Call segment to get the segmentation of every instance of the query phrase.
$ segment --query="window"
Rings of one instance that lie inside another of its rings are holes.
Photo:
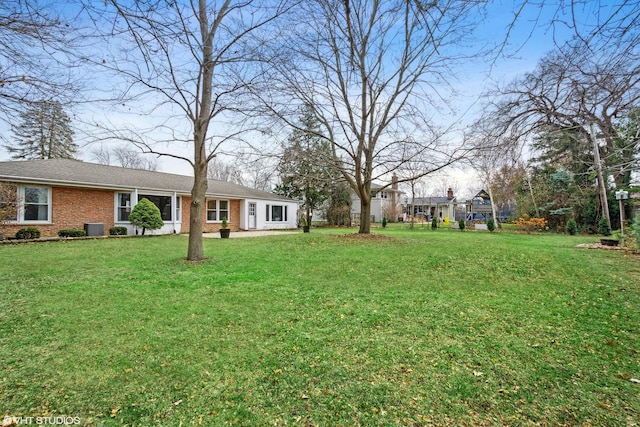
[[[117,193],[117,221],[128,221],[131,210],[131,193]]]
[[[162,220],[166,222],[173,220],[172,215],[175,214],[175,221],[180,221],[180,215],[181,211],[180,202],[180,197],[176,197],[176,202],[175,213],[173,209],[173,196],[151,195],[140,194],[136,197],[138,202],[144,198],[148,199],[150,201],[160,210]],[[116,199],[117,211],[117,222],[125,222],[129,221],[129,217],[135,197],[133,193],[117,193]]]
[[[277,205],[266,205],[266,220],[269,221],[278,222],[287,221],[287,206]]]
[[[144,195],[140,194],[138,197],[138,201],[142,200],[144,197],[150,201],[160,209],[161,215],[163,221],[171,221],[173,208],[172,207],[172,196]]]
[[[50,195],[49,188],[43,187],[23,187],[24,195],[24,208],[23,217],[24,221],[49,221],[49,210],[50,202],[49,197]]]
[[[21,223],[38,222],[51,222],[51,190],[47,187],[4,185],[0,192],[0,219]]]
[[[229,214],[229,201],[225,200],[209,199],[207,202],[207,221],[220,221],[224,218],[230,219]]]

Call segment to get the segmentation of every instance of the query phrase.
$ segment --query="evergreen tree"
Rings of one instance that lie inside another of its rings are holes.
[[[311,224],[311,213],[325,202],[331,193],[331,186],[338,178],[329,143],[325,139],[318,135],[318,123],[308,109],[303,112],[300,121],[300,127],[294,130],[288,140],[288,146],[285,147],[278,169],[281,183],[275,187],[275,192],[288,197],[302,199],[304,203],[306,223]]]
[[[135,227],[142,227],[142,235],[144,235],[147,228],[152,230],[161,228],[164,224],[162,218],[159,208],[152,202],[146,198],[142,198],[133,208],[129,216],[129,220]]]
[[[33,159],[74,158],[79,146],[73,142],[73,131],[70,125],[71,120],[58,101],[40,101],[33,104],[20,114],[21,123],[12,127],[15,144],[5,146],[14,159]]]
[[[328,200],[328,204],[326,212],[326,218],[328,223],[332,225],[343,226],[351,226],[351,203],[352,203],[350,187],[344,181],[338,181],[332,185],[331,192]]]

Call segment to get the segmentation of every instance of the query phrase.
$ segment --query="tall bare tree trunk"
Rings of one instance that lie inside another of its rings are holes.
[[[360,210],[360,224],[358,234],[370,234],[371,218],[371,202],[369,197],[365,200],[362,196],[360,199],[361,212]]]
[[[203,240],[202,236],[205,205],[205,197],[208,186],[207,175],[208,164],[204,150],[204,141],[201,145],[200,153],[196,152],[194,166],[194,182],[191,193],[190,216],[190,224],[188,250],[187,259],[191,261],[198,261],[204,258]]]
[[[492,214],[492,218],[494,221],[495,226],[498,227],[499,223],[497,217],[496,207],[494,201],[492,189],[492,185],[488,183],[488,189],[489,195],[491,202]]]
[[[596,170],[600,200],[601,208],[603,217],[606,219],[610,230],[611,228],[611,222],[609,212],[607,194],[606,190],[606,186],[600,158],[599,149],[595,132],[594,125],[590,123],[590,134],[593,144],[594,166]]]
[[[208,186],[208,163],[214,154],[207,155],[206,144],[206,137],[211,118],[214,64],[213,59],[213,37],[216,31],[209,28],[208,13],[206,0],[199,0],[198,6],[200,31],[202,42],[202,59],[201,70],[202,80],[194,117],[194,160],[193,164],[194,174],[194,183],[191,193],[189,242],[187,259],[191,261],[198,261],[204,259],[203,238],[202,239],[205,197]],[[229,1],[227,0],[223,6],[224,10],[228,7]]]

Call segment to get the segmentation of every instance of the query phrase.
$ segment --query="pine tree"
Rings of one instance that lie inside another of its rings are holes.
[[[5,146],[14,159],[36,159],[71,158],[77,153],[78,147],[73,141],[73,131],[70,125],[71,121],[59,101],[40,101],[33,104],[20,114],[21,123],[11,127],[15,138],[15,144]]]
[[[298,198],[304,200],[305,217],[308,225],[311,221],[311,213],[325,202],[331,193],[332,186],[339,178],[329,143],[319,135],[319,128],[318,123],[308,108],[302,112],[299,122],[299,127],[292,132],[288,139],[288,144],[285,148],[278,167],[278,171],[281,183],[274,188],[276,193],[292,198]]]

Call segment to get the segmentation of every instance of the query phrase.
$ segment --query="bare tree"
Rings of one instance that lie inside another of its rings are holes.
[[[300,22],[305,25],[292,25],[292,35],[284,42],[286,55],[279,58],[276,73],[265,73],[271,94],[263,90],[260,94],[272,110],[292,126],[296,108],[308,104],[320,127],[318,134],[330,142],[336,162],[340,164],[343,177],[361,201],[359,233],[370,233],[371,182],[396,170],[413,157],[428,153],[433,164],[443,167],[460,157],[451,141],[445,146],[442,139],[427,136],[425,130],[433,128],[429,112],[446,107],[448,101],[436,87],[447,87],[452,71],[451,67],[457,60],[470,58],[462,53],[462,40],[471,34],[473,20],[483,3],[452,0],[442,2],[358,0],[320,0],[302,3]]]
[[[409,228],[413,230],[415,221],[415,201],[418,196],[424,196],[426,193],[426,185],[424,181],[425,173],[425,160],[418,156],[406,162],[397,170],[398,182],[404,182],[406,187],[408,185],[410,192],[410,201],[407,199],[407,205],[410,206],[409,213]]]
[[[268,192],[273,190],[277,173],[277,160],[269,156],[253,156],[244,159],[242,163],[244,166],[243,180],[242,184],[248,187]]]
[[[75,38],[72,14],[62,17],[55,2],[43,0],[3,0],[0,5],[0,121],[8,122],[22,111],[24,106],[36,101],[47,100],[55,100],[64,103],[74,98],[77,94],[77,80],[75,76],[71,52]]]
[[[0,240],[3,240],[2,230],[5,224],[18,220],[18,210],[19,204],[17,189],[16,185],[10,183],[0,182]]]
[[[518,140],[522,143],[537,135],[558,133],[573,135],[577,143],[583,144],[591,150],[593,158],[592,167],[597,174],[602,213],[605,218],[609,217],[607,201],[607,171],[617,178],[624,175],[623,170],[615,171],[612,164],[603,164],[602,159],[619,158],[619,153],[626,152],[633,158],[633,147],[638,145],[636,138],[625,138],[620,132],[620,121],[632,115],[640,101],[640,48],[636,45],[629,45],[622,39],[618,39],[618,44],[609,46],[594,36],[586,40],[578,38],[559,49],[548,54],[540,61],[535,71],[528,73],[492,94],[500,100],[487,110],[486,120],[493,122],[494,128],[493,133],[505,140]]]
[[[217,156],[209,162],[208,173],[208,177],[209,179],[242,184],[243,181],[241,168],[235,163],[222,160]]]
[[[494,187],[497,183],[499,174],[506,169],[512,168],[517,164],[520,157],[522,146],[518,138],[513,139],[505,136],[500,127],[496,127],[493,121],[481,119],[474,124],[470,133],[467,137],[469,146],[473,148],[471,155],[467,158],[468,164],[476,171],[488,193],[491,201],[492,217],[497,227],[499,225],[498,220]]]
[[[137,169],[152,171],[157,171],[157,161],[147,157],[140,151],[127,146],[117,146],[110,150],[102,146],[92,152],[93,157],[98,163],[106,165],[115,165],[126,168]]]
[[[130,2],[107,0],[103,7],[101,2],[87,2],[86,7],[97,24],[96,28],[115,46],[126,45],[135,46],[137,50],[123,49],[107,54],[98,61],[122,81],[124,104],[139,105],[145,113],[154,113],[155,118],[167,118],[149,132],[139,129],[121,129],[111,135],[138,145],[148,152],[179,158],[189,162],[193,168],[194,182],[191,194],[189,237],[187,259],[196,261],[204,258],[202,237],[208,165],[222,144],[238,138],[243,132],[239,115],[244,109],[243,94],[254,70],[250,65],[258,56],[262,41],[260,36],[276,36],[263,30],[287,9],[282,3],[264,0],[195,0],[180,2],[149,0]],[[175,147],[188,144],[192,149],[192,155],[179,155]],[[155,136],[165,131],[166,139],[160,140]]]

